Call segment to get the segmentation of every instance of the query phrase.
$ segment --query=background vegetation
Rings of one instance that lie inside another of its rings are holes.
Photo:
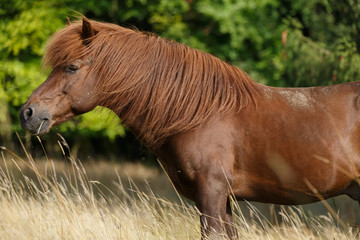
[[[49,70],[41,71],[41,58],[44,52],[46,43],[50,36],[65,25],[67,16],[74,20],[80,12],[89,18],[115,23],[128,27],[135,27],[141,30],[154,32],[163,37],[175,40],[210,53],[247,71],[256,81],[273,86],[302,86],[325,85],[358,80],[360,73],[360,4],[355,0],[194,0],[33,0],[0,0],[0,145],[9,145],[13,137],[13,132],[20,132],[30,147],[33,140],[20,129],[18,114],[20,108],[35,88],[46,79]],[[150,156],[126,129],[119,124],[120,120],[110,114],[100,114],[96,111],[79,117],[54,129],[52,133],[61,132],[70,143],[76,156],[79,148],[83,160],[95,153],[109,156],[109,152],[122,158],[141,159]],[[51,142],[53,136],[44,139],[47,148],[57,144]]]

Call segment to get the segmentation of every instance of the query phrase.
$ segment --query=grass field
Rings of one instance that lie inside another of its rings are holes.
[[[199,213],[196,208],[187,201],[179,199],[167,178],[160,170],[137,164],[121,164],[101,162],[89,162],[84,165],[70,157],[62,161],[54,161],[50,159],[36,160],[26,153],[27,157],[23,159],[10,150],[2,146],[1,150],[2,162],[0,172],[0,239],[125,239],[200,239]],[[304,208],[296,207],[280,207],[278,214],[272,221],[248,202],[241,206],[235,202],[234,207],[236,223],[241,239],[337,239],[360,239],[359,229],[354,227],[350,223],[339,222],[328,212],[320,215],[310,216]],[[106,174],[106,178],[99,176]]]

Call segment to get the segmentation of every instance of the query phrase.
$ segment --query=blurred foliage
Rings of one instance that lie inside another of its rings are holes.
[[[0,0],[0,136],[2,140],[9,130],[3,126],[11,126],[11,131],[20,131],[18,112],[21,106],[40,83],[44,81],[49,71],[41,71],[41,58],[44,52],[46,43],[50,36],[65,25],[67,15],[72,19],[77,19],[80,13],[90,18],[118,24],[127,27],[135,27],[141,30],[154,32],[166,38],[175,40],[210,53],[245,70],[258,82],[274,86],[306,86],[323,85],[358,80],[360,73],[360,3],[354,0],[184,0],[12,0]],[[78,135],[99,139],[107,138],[114,141],[125,135],[125,129],[120,124],[120,120],[108,111],[95,110],[60,126],[55,130],[62,132],[68,138],[74,138]]]
[[[285,46],[286,56],[286,61],[284,61],[284,70],[283,78],[286,85],[293,86],[305,86],[324,85],[359,80],[360,72],[360,2],[353,0],[340,1],[332,0],[316,0],[309,1],[303,0],[299,0],[297,5],[294,4],[292,13],[287,16],[284,21],[289,36]]]

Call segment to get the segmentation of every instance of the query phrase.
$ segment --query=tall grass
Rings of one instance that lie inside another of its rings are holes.
[[[148,187],[147,192],[139,188],[130,177],[126,187],[121,173],[115,171],[113,186],[105,185],[98,181],[89,179],[86,169],[80,162],[75,160],[70,156],[66,156],[69,166],[65,167],[59,162],[48,159],[36,162],[25,150],[26,158],[22,158],[10,150],[4,147],[0,149],[3,163],[0,169],[0,239],[119,239],[200,239],[199,213],[194,206],[185,202],[175,203],[158,196]],[[241,239],[339,239],[359,239],[359,233],[357,229],[350,226],[340,226],[330,214],[313,217],[308,217],[301,208],[294,207],[290,208],[281,207],[279,215],[280,219],[272,224],[253,206],[249,202],[248,207],[252,213],[250,219],[244,216],[238,204],[233,202],[237,230],[238,229]],[[57,170],[60,166],[62,173]]]

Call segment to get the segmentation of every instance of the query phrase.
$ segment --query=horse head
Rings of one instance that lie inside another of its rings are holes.
[[[22,107],[20,113],[21,126],[34,134],[44,134],[48,132],[52,126],[57,125],[70,119],[78,115],[89,111],[96,107],[96,98],[94,86],[96,79],[95,75],[88,74],[91,68],[92,57],[84,55],[77,58],[73,57],[58,63],[54,65],[51,73],[48,77],[33,93],[27,101]],[[78,33],[82,46],[77,46],[77,51],[80,48],[85,49],[96,33],[88,20],[85,17],[83,20],[82,31]]]

